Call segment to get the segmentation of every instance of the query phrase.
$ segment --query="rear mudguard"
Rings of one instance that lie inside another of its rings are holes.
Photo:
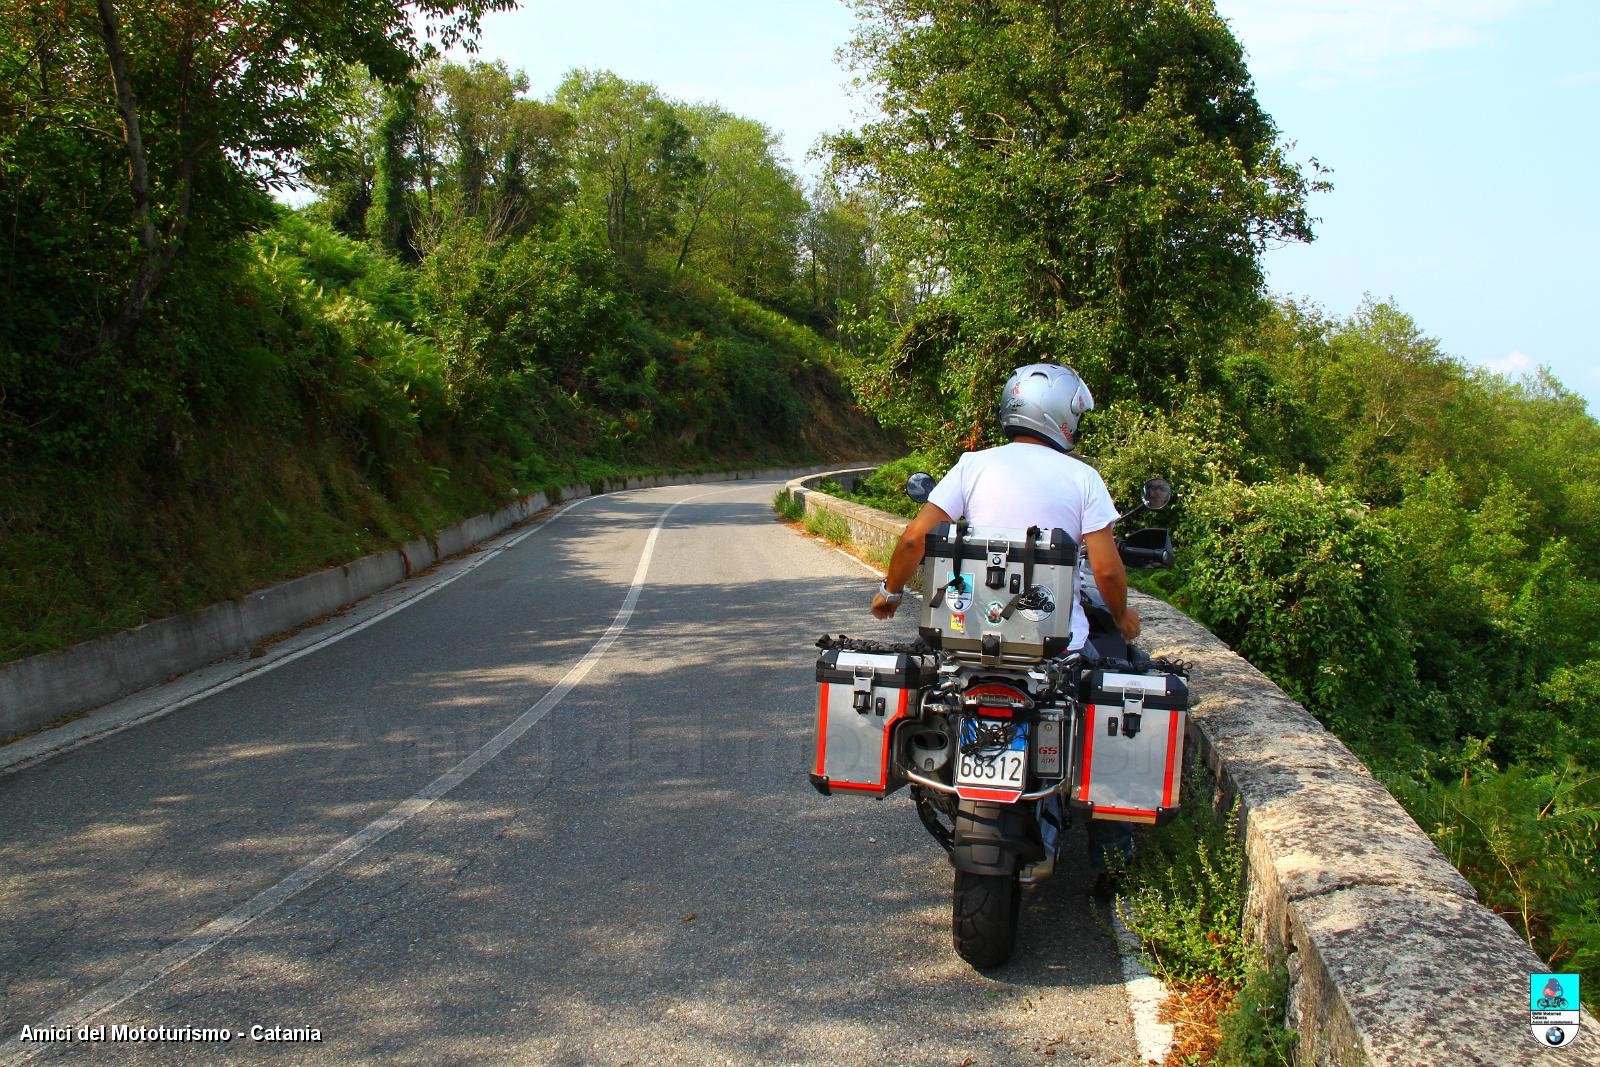
[[[962,800],[956,814],[950,858],[955,869],[974,874],[991,875],[1011,875],[1022,865],[1039,860],[1044,855],[1033,826],[1034,804],[997,804]]]

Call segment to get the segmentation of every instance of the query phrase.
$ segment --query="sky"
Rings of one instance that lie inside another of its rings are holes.
[[[1366,296],[1392,300],[1450,355],[1515,376],[1545,365],[1600,417],[1600,223],[1589,190],[1600,168],[1600,3],[1589,0],[1216,0],[1246,50],[1259,97],[1302,163],[1313,156],[1332,171],[1333,191],[1312,197],[1316,241],[1267,251],[1268,285],[1276,292],[1310,300],[1335,317],[1351,315]],[[819,136],[860,122],[864,107],[836,53],[851,35],[855,17],[841,0],[592,0],[581,3],[523,0],[523,7],[486,18],[480,54],[526,72],[534,95],[545,95],[574,67],[608,69],[686,101],[711,100],[779,131],[791,162],[804,177],[817,174],[819,162],[808,158]]]

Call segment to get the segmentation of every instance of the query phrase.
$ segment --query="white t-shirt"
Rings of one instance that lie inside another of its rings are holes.
[[[1084,534],[1106,529],[1117,517],[1115,506],[1098,472],[1081,461],[1043,445],[1015,442],[995,448],[965,454],[937,485],[927,500],[957,520],[964,515],[972,527],[1024,530],[1033,525],[1045,531],[1059,527],[1081,545]],[[1087,640],[1088,622],[1076,596],[1071,596],[1073,607],[1070,647],[1077,650]]]

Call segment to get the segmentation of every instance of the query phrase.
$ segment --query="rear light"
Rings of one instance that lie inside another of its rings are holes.
[[[985,717],[998,718],[1010,718],[1028,710],[1033,706],[1033,702],[1025,692],[1012,686],[999,683],[984,683],[967,690],[963,698],[964,709]]]

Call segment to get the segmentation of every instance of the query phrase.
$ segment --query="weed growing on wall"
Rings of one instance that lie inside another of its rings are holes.
[[[813,510],[805,515],[803,522],[805,529],[812,534],[841,545],[849,544],[851,540],[849,525],[843,518],[831,512],[817,510]]]

